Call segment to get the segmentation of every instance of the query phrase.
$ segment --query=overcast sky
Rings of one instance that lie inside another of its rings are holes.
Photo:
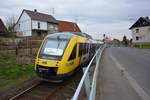
[[[8,16],[14,16],[19,17],[20,14],[23,9],[27,9],[32,10],[37,9],[38,13],[39,12],[45,13],[53,15],[56,19],[70,21],[77,22],[83,32],[85,32],[91,35],[96,39],[100,38],[101,39],[103,35],[104,34],[105,34],[109,37],[115,38],[122,39],[123,35],[125,35],[129,38],[131,38],[131,33],[128,29],[139,17],[144,16],[142,17],[150,16],[150,0],[0,0],[0,18],[1,18],[5,21]],[[53,7],[54,9],[54,15],[53,12]]]

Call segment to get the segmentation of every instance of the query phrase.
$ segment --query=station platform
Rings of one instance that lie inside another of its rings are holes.
[[[96,95],[96,100],[142,100],[140,96],[138,94],[134,89],[128,80],[124,75],[122,71],[118,68],[116,62],[112,60],[111,51],[110,53],[109,48],[106,48],[103,54],[100,65],[98,76],[97,82]]]

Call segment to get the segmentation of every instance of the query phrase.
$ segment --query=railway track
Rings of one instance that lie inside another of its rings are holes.
[[[15,95],[8,99],[11,100],[63,100],[70,99],[72,96],[79,82],[82,75],[82,72],[81,72],[77,73],[77,74],[73,76],[61,83],[52,83],[48,82],[40,81],[27,88],[23,91],[19,93],[16,95]]]
[[[41,82],[37,83],[27,89],[16,95],[9,99],[12,100],[49,100],[51,96],[55,94],[59,90],[62,88],[63,88],[64,84],[65,83],[60,84],[45,82]]]

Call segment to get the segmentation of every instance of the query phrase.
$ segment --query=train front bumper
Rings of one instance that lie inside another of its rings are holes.
[[[59,67],[46,67],[38,65],[36,67],[36,72],[38,76],[39,77],[43,79],[49,80],[54,79],[64,79],[71,75],[72,75],[73,72],[70,72],[66,74],[57,74],[58,68]]]

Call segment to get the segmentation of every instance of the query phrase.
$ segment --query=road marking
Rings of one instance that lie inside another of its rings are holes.
[[[119,63],[115,57],[113,57],[110,51],[110,48],[109,50],[109,54],[112,59],[120,70],[122,72],[123,72],[124,75],[127,79],[133,88],[141,98],[143,100],[150,100],[150,96],[144,91],[142,87],[138,84],[134,78],[132,78],[132,76],[126,71],[124,67],[122,67],[120,63]]]

